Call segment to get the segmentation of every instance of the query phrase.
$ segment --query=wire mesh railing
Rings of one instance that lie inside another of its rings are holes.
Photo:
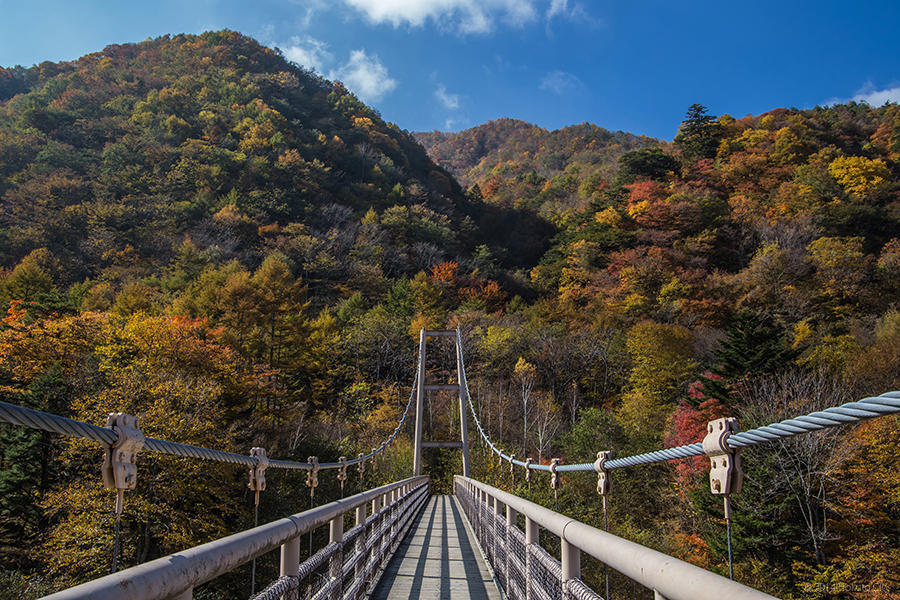
[[[429,477],[419,476],[383,486],[282,519],[124,570],[48,596],[45,600],[73,600],[87,598],[94,600],[111,600],[121,598],[124,589],[132,600],[189,600],[195,588],[274,550],[281,550],[281,575],[252,598],[256,600],[298,600],[302,597],[313,600],[356,600],[368,594],[377,582],[379,570],[383,568],[400,542],[412,519],[424,506],[429,494]],[[300,543],[305,534],[325,525],[329,527],[329,542],[305,561],[300,562]],[[345,534],[344,523],[346,513],[352,513],[355,524]]]
[[[679,600],[775,600],[771,596],[669,556],[589,526],[551,510],[470,478],[457,476],[454,483],[455,493],[506,596],[512,600],[602,600],[601,596],[581,579],[581,552],[586,553],[653,591],[658,599]],[[543,529],[560,539],[560,558],[554,557],[540,545],[540,533]],[[519,514],[525,518],[525,532],[518,528],[517,521]]]

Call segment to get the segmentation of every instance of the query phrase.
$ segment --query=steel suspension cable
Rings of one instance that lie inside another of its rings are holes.
[[[111,447],[118,439],[118,435],[112,428],[93,425],[45,412],[0,401],[0,422],[95,441]],[[209,460],[253,467],[257,464],[257,459],[250,456],[147,437],[144,440],[143,448],[155,452],[197,459]],[[419,370],[417,366],[411,393],[403,414],[394,431],[385,442],[368,454],[348,460],[344,462],[318,463],[318,469],[334,469],[352,465],[372,458],[391,444],[399,433],[408,415],[414,398]],[[312,463],[287,460],[270,459],[268,465],[272,468],[311,470]]]
[[[880,395],[866,398],[797,417],[786,419],[776,423],[734,434],[728,438],[728,444],[734,448],[743,448],[837,426],[855,423],[872,418],[900,413],[900,391],[891,391]],[[605,463],[606,470],[705,455],[701,442],[610,460]],[[457,328],[464,382],[469,406],[479,433],[490,449],[504,460],[521,467],[535,470],[550,471],[550,466],[526,462],[516,459],[505,453],[493,443],[481,425],[473,404],[466,374],[461,334]],[[559,472],[595,471],[594,461],[574,464],[560,465],[555,469]]]

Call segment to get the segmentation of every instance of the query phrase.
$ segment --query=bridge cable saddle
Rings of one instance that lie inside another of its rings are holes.
[[[731,539],[731,513],[730,494],[739,492],[742,488],[743,474],[739,449],[731,448],[727,441],[730,436],[739,432],[739,421],[733,417],[726,417],[709,422],[707,428],[707,434],[702,443],[703,450],[710,458],[711,463],[710,476],[710,483],[712,494],[723,496],[728,548],[729,574],[733,581],[733,563]]]

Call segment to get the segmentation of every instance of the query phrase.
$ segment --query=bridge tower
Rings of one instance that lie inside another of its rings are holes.
[[[424,448],[459,448],[462,453],[463,475],[470,478],[470,467],[468,441],[467,433],[466,384],[462,353],[461,340],[458,330],[428,331],[422,327],[420,334],[420,342],[416,397],[415,436],[414,447],[414,475],[421,475]],[[441,390],[458,391],[459,403],[460,431],[460,441],[423,441],[423,424],[424,404],[426,392]],[[445,337],[453,339],[455,345],[457,368],[457,384],[427,384],[426,379],[426,370],[425,363],[427,338]]]

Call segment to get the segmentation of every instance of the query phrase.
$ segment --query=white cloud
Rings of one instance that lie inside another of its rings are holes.
[[[439,84],[435,92],[436,98],[442,103],[444,107],[450,110],[455,110],[459,108],[460,104],[460,99],[458,94],[454,94],[448,93],[444,85]]]
[[[857,91],[851,98],[841,97],[835,97],[829,99],[822,104],[825,106],[829,106],[848,103],[852,100],[859,103],[865,103],[873,107],[879,107],[888,102],[900,103],[900,85],[894,85],[890,87],[882,89],[876,89],[872,82],[868,82]]]
[[[895,85],[894,87],[878,90],[870,81],[853,96],[853,100],[860,103],[864,102],[874,107],[879,107],[888,102],[896,103],[900,103],[900,85]]]
[[[558,15],[566,14],[567,10],[568,0],[551,0],[551,4],[547,11],[547,17],[551,18]]]
[[[313,69],[323,75],[325,66],[332,61],[333,57],[327,49],[327,44],[321,41],[308,36],[302,39],[298,35],[291,38],[291,43],[282,49],[285,57],[289,60],[305,67]]]
[[[389,23],[396,27],[404,24],[416,27],[422,26],[429,20],[441,25],[449,24],[463,33],[486,33],[492,30],[497,19],[515,26],[520,26],[536,18],[535,0],[344,0],[344,2],[362,12],[374,23]],[[551,0],[554,4],[559,0]]]
[[[575,89],[583,85],[578,77],[570,73],[559,70],[555,70],[542,77],[539,88],[553,93],[558,95],[562,95],[567,92]]]
[[[328,78],[341,80],[344,84],[365,102],[377,101],[397,87],[397,81],[389,76],[388,70],[376,55],[370,56],[362,49],[351,51],[349,60],[345,64],[329,73]]]

